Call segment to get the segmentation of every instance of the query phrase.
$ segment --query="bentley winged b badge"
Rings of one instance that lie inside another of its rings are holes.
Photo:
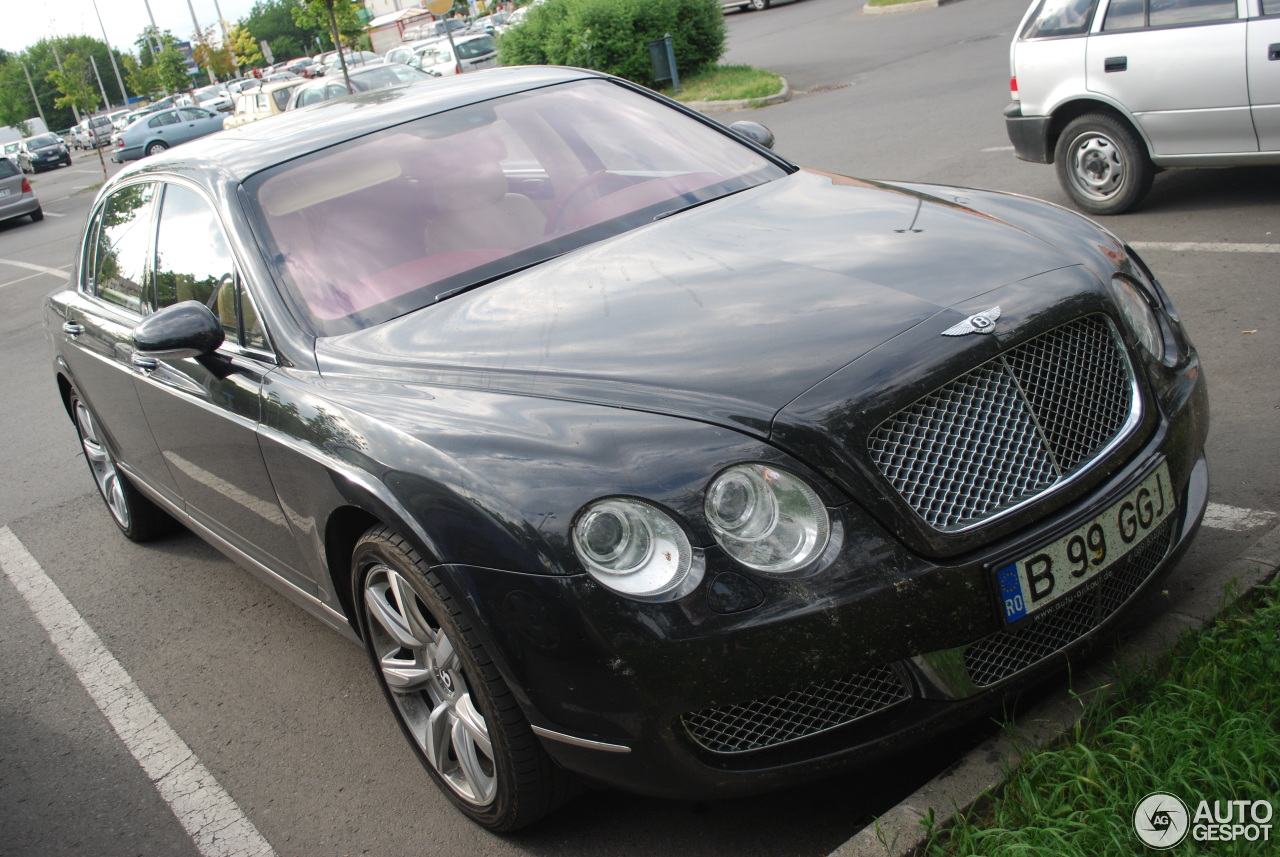
[[[1001,309],[998,305],[985,311],[973,315],[943,331],[941,335],[950,336],[963,336],[971,333],[982,334],[988,334],[994,331],[996,322],[1001,314]]]

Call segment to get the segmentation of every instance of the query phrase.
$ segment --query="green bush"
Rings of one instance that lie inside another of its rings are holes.
[[[648,43],[671,33],[679,75],[691,74],[716,63],[724,52],[725,32],[720,0],[553,0],[531,8],[525,21],[500,36],[501,63],[505,65],[567,65],[603,71],[648,86],[654,86]]]

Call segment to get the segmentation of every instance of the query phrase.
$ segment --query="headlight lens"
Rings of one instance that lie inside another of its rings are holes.
[[[830,521],[825,507],[816,493],[800,479],[784,471],[763,464],[740,464],[725,470],[710,484],[704,504],[707,523],[720,546],[736,560],[750,568],[766,572],[788,572],[802,567],[820,555],[825,548],[830,534]]]
[[[1130,329],[1143,347],[1156,358],[1162,359],[1164,355],[1164,338],[1162,330],[1149,301],[1138,286],[1123,277],[1113,277],[1110,282],[1112,296],[1115,300]]]
[[[572,539],[576,554],[593,577],[608,588],[633,597],[644,598],[682,594],[698,582],[692,578],[692,550],[685,532],[671,517],[655,506],[631,498],[609,498],[596,501],[586,507],[574,525]]]

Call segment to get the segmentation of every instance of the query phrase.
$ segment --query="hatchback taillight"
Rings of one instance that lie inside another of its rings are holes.
[[[1012,76],[1010,82],[1010,86],[1011,98],[1016,101],[1020,99],[1018,88],[1017,80],[1016,76]]]
[[[21,186],[21,193],[25,194],[33,192],[30,184],[26,177],[23,176]]]

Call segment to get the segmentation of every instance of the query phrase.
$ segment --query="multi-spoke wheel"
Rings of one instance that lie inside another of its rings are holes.
[[[173,520],[149,499],[140,493],[118,469],[110,452],[103,443],[93,415],[78,394],[72,393],[70,407],[85,457],[96,484],[116,524],[128,539],[140,542],[152,539],[166,531]]]
[[[462,811],[486,828],[506,832],[532,823],[568,797],[569,779],[545,754],[495,667],[436,576],[405,541],[386,528],[377,528],[359,540],[352,559],[366,649],[399,723],[430,774],[444,792]]]
[[[1120,214],[1138,204],[1149,190],[1154,176],[1154,168],[1141,141],[1127,125],[1110,115],[1098,113],[1084,115],[1070,122],[1060,135],[1055,153],[1055,162],[1061,186],[1080,209],[1093,214]]]

